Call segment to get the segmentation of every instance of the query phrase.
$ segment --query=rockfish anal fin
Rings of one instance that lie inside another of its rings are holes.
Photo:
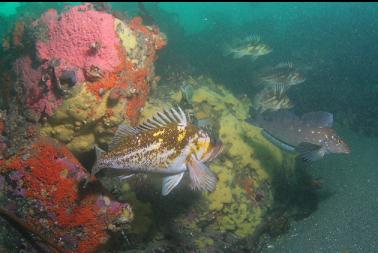
[[[210,191],[210,192],[214,190],[217,182],[217,179],[214,173],[204,164],[200,161],[198,161],[194,155],[191,155],[191,159],[189,161],[188,167],[191,180],[191,187],[192,189],[196,189],[204,191]]]
[[[184,172],[181,172],[181,173],[168,176],[167,176],[163,178],[162,195],[165,196],[167,195],[178,185],[182,178],[184,174]]]
[[[257,60],[259,56],[255,55],[250,55],[249,58],[251,62],[253,62]]]
[[[294,149],[301,154],[298,156],[303,160],[312,162],[320,159],[323,158],[323,157],[325,153],[321,146],[305,142],[301,143]]]
[[[242,51],[232,51],[233,56],[231,57],[234,59],[239,59],[247,55]]]

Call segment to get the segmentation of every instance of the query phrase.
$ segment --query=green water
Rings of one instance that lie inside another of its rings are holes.
[[[159,53],[159,60],[155,63],[157,74],[163,76],[167,69],[192,75],[205,75],[222,84],[238,96],[244,95],[253,98],[258,88],[251,85],[262,68],[282,62],[293,62],[306,71],[306,83],[292,88],[288,94],[296,106],[292,109],[297,113],[313,111],[329,111],[335,114],[335,127],[352,146],[352,154],[348,156],[328,158],[310,166],[309,175],[322,178],[324,189],[317,193],[322,200],[317,209],[308,218],[299,220],[292,223],[287,233],[274,238],[265,237],[259,252],[321,253],[336,252],[378,252],[377,237],[377,179],[376,167],[378,163],[376,158],[378,138],[378,43],[378,5],[373,3],[176,3],[146,3],[145,7],[153,18],[155,23],[168,37],[168,46]],[[36,18],[49,8],[63,9],[67,3],[51,4],[34,3],[31,9],[27,3],[17,2],[13,3],[0,3],[0,39],[10,35],[16,21],[25,16]],[[255,61],[237,60],[224,56],[224,44],[234,39],[244,38],[249,35],[258,35],[273,48],[273,52]],[[111,3],[114,9],[134,16],[138,14],[138,7],[136,3]],[[327,198],[322,199],[323,193]]]

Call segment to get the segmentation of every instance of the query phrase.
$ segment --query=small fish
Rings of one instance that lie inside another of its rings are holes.
[[[265,70],[260,74],[258,78],[258,82],[262,85],[271,87],[276,85],[278,84],[283,85],[288,88],[292,86],[297,85],[302,83],[306,80],[304,77],[297,68],[295,68],[293,64],[289,62],[287,63],[281,63],[272,68]]]
[[[224,51],[224,56],[226,56],[230,55],[235,59],[239,59],[244,57],[247,56],[251,57],[251,59],[255,60],[259,57],[268,54],[272,52],[272,48],[266,44],[262,43],[259,36],[249,36],[243,40],[235,42],[232,46],[226,45]]]
[[[300,118],[290,111],[284,110],[273,112],[266,114],[257,116],[256,124],[263,129],[263,133],[271,142],[284,149],[290,151],[296,151],[300,153],[300,157],[306,161],[314,161],[322,158],[325,154],[336,153],[350,153],[350,148],[332,128],[333,122],[333,114],[326,112],[312,112],[304,114]]]
[[[125,179],[136,173],[154,173],[164,175],[163,181],[162,195],[167,195],[178,185],[186,171],[189,171],[189,175],[191,180],[191,188],[206,191],[213,191],[216,185],[217,179],[215,175],[204,163],[212,160],[220,154],[223,148],[222,144],[214,144],[207,133],[194,125],[188,122],[185,114],[179,106],[177,111],[174,108],[160,112],[137,127],[132,127],[125,125],[120,125],[109,147],[109,151],[105,152],[97,147],[96,148],[97,160],[92,170],[92,176],[102,170],[121,175],[119,179]]]
[[[192,98],[194,94],[194,90],[192,85],[187,82],[184,81],[180,88],[181,91],[184,97],[186,102],[190,105],[192,105]]]
[[[254,99],[253,103],[255,108],[258,112],[262,113],[266,111],[276,111],[282,109],[289,109],[293,107],[293,105],[291,101],[287,95],[286,94],[286,90],[285,86],[281,85],[275,85],[277,86],[270,87],[266,87],[258,93],[257,94]]]

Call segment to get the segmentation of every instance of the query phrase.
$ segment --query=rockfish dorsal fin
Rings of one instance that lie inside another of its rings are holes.
[[[244,42],[251,43],[259,43],[261,40],[261,36],[256,34],[254,34],[247,36],[244,40]]]
[[[176,123],[181,126],[183,127],[187,126],[187,119],[185,114],[181,108],[177,107],[179,109],[172,108],[163,110],[163,112],[158,112],[152,117],[148,119],[136,128],[137,130],[142,131],[149,130],[160,127],[163,127],[171,123]]]
[[[140,132],[137,128],[132,127],[125,124],[121,124],[118,128],[113,138],[111,143],[109,145],[109,150],[111,150],[118,146],[125,138],[125,137],[129,136],[134,135]]]
[[[294,67],[293,63],[288,61],[289,62],[282,62],[276,65],[275,68],[286,68],[293,69]]]
[[[333,124],[333,114],[328,112],[320,111],[316,111],[318,112],[312,112],[306,113],[302,115],[301,120],[303,121],[310,126],[315,127],[322,127],[331,128]]]

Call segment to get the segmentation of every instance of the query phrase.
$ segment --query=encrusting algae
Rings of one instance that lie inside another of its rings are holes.
[[[104,15],[109,19],[109,23],[104,23],[105,29],[110,35],[99,38],[88,45],[88,60],[99,61],[98,65],[84,61],[84,65],[76,75],[74,71],[70,70],[77,81],[74,85],[64,92],[64,98],[61,98],[54,108],[43,120],[42,133],[55,138],[66,144],[69,149],[77,155],[81,155],[93,150],[94,144],[104,147],[110,143],[115,131],[119,125],[126,119],[128,124],[136,125],[141,111],[149,94],[150,87],[154,86],[158,79],[154,72],[154,62],[157,58],[155,53],[166,45],[166,36],[156,27],[143,26],[141,17],[136,17],[126,22],[114,17],[109,14],[97,13],[97,15]],[[75,10],[71,15],[82,15],[83,10],[88,11],[92,14],[92,4],[84,4],[81,9]],[[62,25],[62,29],[73,29],[75,32],[66,32],[69,41],[74,39],[69,36],[75,36],[78,29],[74,29],[75,24],[70,23],[68,27]],[[70,55],[72,61],[76,62],[82,55]],[[70,52],[83,51],[76,48],[75,44],[72,49],[66,49]],[[110,64],[115,66],[111,69],[106,69]],[[61,59],[61,61],[68,61],[68,59]],[[111,54],[115,59],[110,59]],[[56,38],[50,38],[52,41]],[[106,54],[107,50],[111,52]]]
[[[66,144],[70,150],[76,154],[87,152],[92,150],[95,143],[103,145],[109,143],[114,133],[114,129],[124,120],[124,110],[126,102],[121,100],[109,110],[108,102],[110,92],[105,93],[102,100],[98,101],[94,95],[84,86],[75,87],[75,95],[65,100],[55,113],[48,120],[42,127],[41,131],[46,135],[50,135]]]

